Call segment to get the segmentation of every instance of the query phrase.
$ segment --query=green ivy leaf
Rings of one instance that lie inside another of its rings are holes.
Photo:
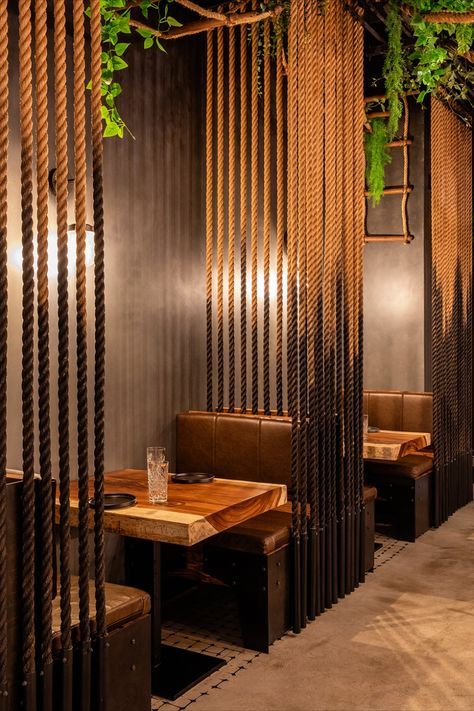
[[[116,123],[112,122],[109,122],[106,127],[103,135],[106,137],[120,136],[120,131],[119,127]]]
[[[144,48],[147,49],[148,49],[153,46],[154,42],[153,38],[150,36],[148,37],[146,37],[144,41]]]
[[[111,59],[112,68],[115,72],[116,71],[124,69],[128,67],[128,65],[121,57],[117,56],[113,56]]]
[[[182,23],[181,23],[174,18],[170,16],[167,17],[167,22],[170,27],[182,27]]]
[[[128,48],[130,45],[130,43],[117,43],[115,46],[114,50],[116,54],[120,57],[121,57]]]

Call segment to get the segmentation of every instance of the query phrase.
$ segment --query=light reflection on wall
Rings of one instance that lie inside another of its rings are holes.
[[[48,238],[48,277],[51,279],[56,279],[58,274],[57,245],[57,233],[54,231],[49,231]],[[75,230],[68,230],[68,268],[70,277],[75,273],[76,261],[76,234]],[[94,262],[94,232],[90,230],[86,230],[86,240],[85,257],[86,267],[92,266]],[[21,244],[17,244],[9,250],[9,262],[15,269],[22,270],[22,248]],[[35,274],[37,271],[37,241],[35,236],[34,241],[34,264]]]

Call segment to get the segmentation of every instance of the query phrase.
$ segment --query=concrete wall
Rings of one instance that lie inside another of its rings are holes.
[[[425,296],[424,257],[425,253],[424,196],[424,112],[411,101],[410,132],[415,140],[410,149],[410,182],[415,188],[408,201],[409,229],[416,239],[409,245],[394,243],[381,244],[375,243],[366,245],[364,253],[364,387],[372,389],[394,389],[420,391],[425,388],[424,341]],[[400,195],[383,197],[379,207],[369,207],[367,223],[369,234],[401,234]],[[387,168],[386,185],[398,185],[402,184],[402,150],[392,149],[393,163]]]

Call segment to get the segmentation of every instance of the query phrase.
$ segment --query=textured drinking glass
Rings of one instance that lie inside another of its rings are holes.
[[[366,439],[368,434],[368,425],[369,427],[368,420],[368,414],[364,414],[363,417],[363,433],[364,439]]]
[[[148,479],[149,499],[151,503],[163,503],[167,501],[168,485],[168,464],[165,460],[164,448],[158,447],[152,447],[147,449],[147,465]]]

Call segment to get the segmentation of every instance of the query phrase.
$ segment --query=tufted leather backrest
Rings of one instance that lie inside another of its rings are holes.
[[[191,411],[177,415],[177,430],[176,447],[178,472],[187,472],[202,471],[224,478],[283,484],[289,485],[291,473],[291,419],[284,417]]]
[[[369,426],[375,426],[382,429],[417,432],[432,432],[432,393],[422,392],[380,391],[369,390],[364,392],[364,411],[369,417]]]

